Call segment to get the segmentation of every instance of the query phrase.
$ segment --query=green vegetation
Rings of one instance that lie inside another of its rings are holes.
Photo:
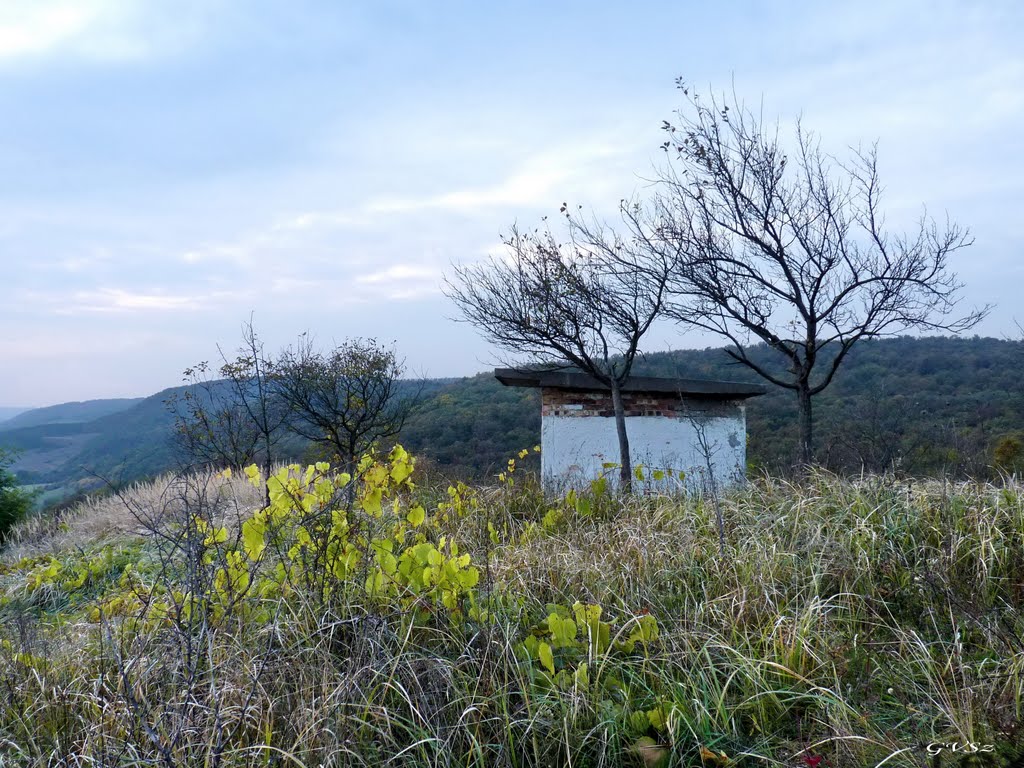
[[[0,680],[5,681],[0,743],[16,764],[201,765],[729,766],[786,765],[872,766],[968,765],[957,754],[934,761],[926,744],[966,742],[993,749],[973,756],[974,765],[1002,765],[1024,744],[1024,489],[1015,484],[898,483],[880,476],[852,483],[821,472],[796,483],[762,479],[722,499],[726,538],[723,552],[713,509],[698,498],[611,495],[601,480],[586,491],[546,500],[531,478],[532,449],[507,462],[494,487],[421,483],[414,459],[398,446],[387,457],[363,458],[354,478],[321,464],[236,476],[183,476],[85,505],[56,519],[32,518],[16,528],[0,561]]]
[[[1024,368],[1024,343],[982,338],[906,338],[865,341],[853,348],[829,389],[816,396],[818,463],[843,475],[895,470],[904,475],[991,478],[1008,467],[994,455],[1001,438],[1024,434],[1024,392],[1018,372]],[[540,433],[539,398],[536,393],[503,387],[488,373],[445,386],[410,417],[402,434],[403,444],[463,476],[479,476],[499,471],[503,458],[520,445],[536,442]],[[796,408],[788,391],[771,387],[767,395],[747,401],[748,457],[753,468],[788,474],[799,451]],[[730,359],[721,348],[653,353],[637,361],[635,374],[720,379],[759,383],[759,379]],[[772,371],[781,362],[775,353],[763,346],[747,351],[755,363]]]
[[[906,475],[993,478],[1000,472],[1020,471],[1008,453],[995,454],[1002,441],[1024,436],[1024,391],[1018,376],[1024,365],[1024,344],[995,338],[891,338],[865,342],[854,347],[830,388],[816,398],[818,463],[842,475],[895,470]],[[38,484],[65,496],[104,485],[96,474],[117,485],[154,477],[176,466],[172,448],[173,416],[164,403],[185,388],[175,388],[154,395],[122,411],[83,423],[50,424],[0,431],[0,445],[21,451],[14,470],[23,484]],[[411,390],[422,388],[422,403],[408,416],[399,439],[432,468],[448,478],[477,479],[493,476],[517,447],[537,443],[540,433],[539,396],[535,391],[502,387],[489,372],[474,377],[404,383]],[[750,466],[777,474],[788,473],[798,452],[795,405],[786,391],[774,389],[747,404]],[[636,363],[636,374],[756,381],[749,372],[733,363],[721,348],[653,353]],[[305,454],[305,443],[294,440],[281,443],[281,455],[296,460]],[[779,363],[772,351],[760,346],[748,352],[757,363],[770,367]]]
[[[19,488],[16,478],[7,470],[14,458],[0,449],[0,544],[4,541],[10,529],[26,516],[32,507],[33,497],[31,490]]]

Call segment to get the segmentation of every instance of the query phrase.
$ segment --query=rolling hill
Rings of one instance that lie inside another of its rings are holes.
[[[86,423],[110,414],[121,412],[140,402],[143,398],[126,398],[122,399],[104,399],[79,402],[73,402],[33,409],[11,409],[17,412],[0,424],[0,431],[6,431],[34,426],[60,424]]]
[[[934,338],[881,339],[856,346],[830,388],[815,400],[817,459],[827,467],[845,474],[894,468],[910,474],[991,475],[995,449],[1001,441],[1010,446],[1002,454],[1005,470],[1024,469],[1024,449],[1013,450],[1013,440],[1024,443],[1024,388],[1019,381],[1024,365],[1024,343],[986,338]],[[165,404],[168,398],[184,390],[178,386],[141,399],[88,401],[32,410],[0,425],[0,447],[20,452],[13,467],[21,482],[46,488],[48,501],[109,483],[118,484],[153,476],[176,466],[171,441],[173,419]],[[488,371],[473,377],[424,381],[421,403],[406,423],[400,439],[408,448],[439,471],[452,476],[477,477],[496,472],[515,451],[539,442],[539,394],[534,390],[502,387]],[[796,448],[795,409],[791,393],[771,387],[768,394],[748,402],[749,461],[752,467],[780,473],[791,467]],[[654,353],[638,364],[637,374],[758,381],[750,371],[733,363],[721,348]],[[774,365],[773,352],[765,347],[755,351],[763,365]],[[289,453],[299,459],[303,444],[292,441]]]
[[[30,410],[29,408],[20,407],[0,406],[0,429],[7,421],[24,412]]]

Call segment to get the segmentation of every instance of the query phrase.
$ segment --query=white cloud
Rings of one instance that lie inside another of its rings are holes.
[[[116,288],[105,288],[92,291],[83,291],[75,292],[67,304],[56,309],[56,314],[71,315],[86,313],[120,313],[189,310],[196,310],[210,305],[216,300],[223,298],[223,294],[195,295],[179,295],[160,293],[137,292]]]
[[[110,12],[112,3],[105,0],[61,0],[55,1],[37,0],[6,2],[0,9],[0,57],[15,57],[45,53],[85,34],[100,21],[105,14]]]
[[[5,0],[0,7],[0,61],[66,54],[92,59],[111,60],[142,58],[156,51],[179,48],[193,40],[204,26],[210,9],[219,3],[176,3],[161,11],[152,4],[136,2],[132,0]]]
[[[286,217],[272,227],[274,231],[287,231],[296,230],[301,231],[316,228],[342,228],[355,226],[359,224],[362,219],[346,211],[308,211]]]
[[[496,184],[467,188],[415,198],[385,198],[373,201],[365,207],[368,214],[408,213],[424,210],[441,210],[459,213],[469,213],[485,208],[508,207],[514,208],[535,207],[553,207],[567,195],[566,189],[592,189],[592,184],[609,178],[609,161],[625,153],[608,142],[596,141],[569,146],[557,147],[527,159],[521,167]]]
[[[376,284],[406,281],[416,281],[437,278],[438,274],[437,270],[419,265],[405,264],[395,264],[383,270],[355,277],[355,282],[362,284]]]

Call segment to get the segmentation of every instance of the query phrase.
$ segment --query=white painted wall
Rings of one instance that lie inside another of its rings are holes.
[[[703,426],[713,478],[719,489],[742,483],[745,479],[746,453],[745,409],[742,403],[728,403],[695,406],[690,416],[685,418],[637,416],[625,418],[632,464],[644,464],[647,483],[666,491],[679,490],[682,485],[689,491],[708,491],[708,463],[699,441],[699,425]],[[544,416],[542,420],[542,476],[545,488],[554,491],[584,487],[593,479],[604,473],[613,484],[618,480],[618,469],[605,469],[602,465],[609,462],[618,464],[619,452],[614,418],[594,416]],[[653,469],[672,470],[671,477],[656,485],[649,476]],[[682,483],[678,477],[680,470],[686,473]]]

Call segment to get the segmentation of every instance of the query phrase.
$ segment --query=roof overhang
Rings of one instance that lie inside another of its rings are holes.
[[[622,387],[622,392],[660,394],[676,394],[681,396],[711,399],[742,399],[766,394],[766,388],[758,385],[731,381],[631,376]],[[591,375],[576,371],[527,370],[499,368],[494,371],[495,377],[505,386],[540,388],[552,388],[565,390],[606,392],[610,389]]]

